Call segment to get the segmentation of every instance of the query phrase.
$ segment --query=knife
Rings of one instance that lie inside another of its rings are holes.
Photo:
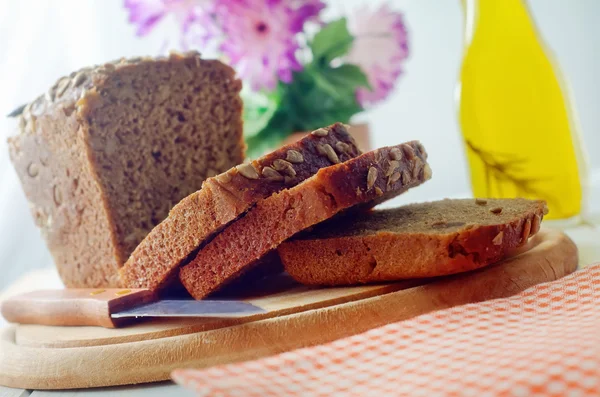
[[[147,289],[110,289],[80,289],[40,290],[12,297],[2,302],[0,309],[3,317],[9,322],[24,324],[34,324],[58,326],[99,326],[107,328],[115,328],[123,326],[138,318],[157,317],[203,317],[236,318],[266,313],[264,309],[246,302],[231,300],[159,300],[155,293]]]

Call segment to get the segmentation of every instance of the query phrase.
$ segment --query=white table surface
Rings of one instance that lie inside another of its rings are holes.
[[[171,396],[192,397],[194,394],[183,388],[171,382],[160,382],[160,383],[138,386],[114,387],[109,388],[85,389],[62,391],[40,391],[24,390],[7,388],[0,386],[0,397],[100,397],[156,397]]]
[[[162,382],[160,383],[122,387],[117,387],[63,391],[40,391],[11,389],[0,386],[0,397],[24,397],[28,396],[39,397],[69,397],[73,396],[84,397],[110,397],[114,396],[135,397],[147,397],[176,395],[181,396],[192,396],[193,394],[171,382]],[[590,218],[592,225],[583,225],[567,228],[563,230],[575,241],[579,249],[579,262],[580,268],[600,261],[600,213]],[[28,273],[8,288],[0,293],[0,300],[14,294],[26,292],[32,290],[44,288],[62,288],[62,285],[54,268],[48,268]],[[6,325],[5,321],[0,317],[0,327]]]

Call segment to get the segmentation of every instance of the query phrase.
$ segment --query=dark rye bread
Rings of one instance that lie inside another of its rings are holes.
[[[299,282],[310,285],[343,285],[440,276],[468,271],[494,263],[504,258],[539,230],[541,220],[547,212],[545,202],[522,199],[472,199],[448,200],[409,205],[397,208],[363,213],[359,215],[321,224],[310,232],[281,244],[277,251],[288,273]]]
[[[314,175],[319,169],[357,156],[361,153],[344,125],[338,123],[326,128],[318,129],[297,142],[285,146],[250,163],[239,165],[216,177],[207,179],[200,190],[187,197],[174,207],[167,218],[155,228],[150,233],[135,250],[120,272],[124,285],[130,288],[141,288],[158,289],[169,283],[173,272],[193,253],[205,242],[249,209],[258,201],[284,189],[291,187]]]
[[[30,204],[32,213],[47,243],[64,284],[68,287],[109,287],[118,285],[118,271],[138,244],[152,228],[165,218],[173,205],[201,187],[203,180],[224,171],[243,160],[244,153],[242,117],[241,82],[236,79],[234,70],[219,61],[201,59],[197,52],[158,58],[123,59],[100,66],[82,69],[62,78],[46,93],[27,105],[19,116],[19,134],[9,139],[10,155]]]
[[[410,142],[397,146],[378,149],[342,163],[319,170],[316,175],[295,187],[273,195],[261,201],[244,216],[225,229],[203,248],[191,262],[180,269],[180,280],[194,298],[201,299],[252,268],[254,264],[284,241],[301,231],[333,216],[342,211],[358,205],[373,205],[397,195],[431,178],[431,170],[426,162],[426,152],[419,142]]]

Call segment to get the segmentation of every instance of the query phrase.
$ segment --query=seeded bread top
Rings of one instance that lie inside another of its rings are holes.
[[[190,294],[198,300],[218,289],[258,263],[267,254],[293,235],[352,207],[373,205],[380,201],[392,198],[430,179],[432,172],[426,161],[427,154],[421,143],[413,141],[392,147],[383,147],[344,162],[320,169],[314,176],[292,188],[274,194],[260,201],[247,214],[231,224],[200,250],[195,258],[180,270],[180,279]],[[331,155],[330,150],[320,150],[327,156]]]
[[[8,117],[19,117],[21,127],[26,127],[32,120],[35,124],[35,117],[39,117],[43,114],[51,113],[55,107],[61,106],[68,112],[75,110],[81,111],[89,99],[94,97],[97,93],[96,88],[102,85],[102,83],[110,74],[120,70],[129,68],[136,64],[144,62],[166,62],[170,59],[194,58],[200,61],[200,55],[196,50],[184,53],[171,52],[168,57],[142,57],[122,58],[100,65],[82,68],[58,79],[55,84],[51,86],[49,90],[32,101],[13,110]],[[35,127],[29,128],[19,128],[20,133],[26,133]]]
[[[301,140],[284,146],[249,163],[241,164],[221,174],[207,180],[204,184],[217,184],[242,201],[251,205],[259,199],[267,197],[276,192],[295,185],[317,173],[320,169],[351,159],[361,154],[353,138],[344,124],[337,123],[325,128],[320,128],[312,132]]]
[[[310,234],[299,235],[297,239],[320,239],[372,235],[382,233],[431,234],[439,235],[451,234],[466,228],[510,223],[516,219],[521,219],[525,213],[533,212],[538,213],[547,213],[545,202],[539,200],[535,201],[519,198],[515,199],[447,199],[439,201],[413,204],[391,209],[373,211],[359,214],[351,218],[340,219],[335,222],[326,222],[313,229]]]
[[[360,152],[351,136],[344,125],[338,123],[326,128],[320,128],[296,142],[285,146],[249,163],[240,164],[221,174],[203,181],[202,189],[186,197],[173,208],[167,218],[153,229],[137,247],[121,270],[120,275],[124,285],[130,288],[143,288],[158,289],[168,284],[174,271],[188,260],[195,251],[241,215],[247,211],[258,201],[278,192],[294,186],[317,173],[320,169],[358,156]]]

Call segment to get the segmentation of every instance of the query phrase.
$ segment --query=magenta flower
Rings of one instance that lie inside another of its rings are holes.
[[[403,20],[403,14],[399,12],[390,10],[388,5],[384,5],[372,13],[366,6],[358,9],[354,17],[350,22],[350,30],[355,38],[353,45],[347,58],[348,62],[358,65],[366,75],[371,86],[371,90],[364,88],[359,88],[356,93],[358,102],[364,107],[375,104],[385,99],[392,91],[403,70],[402,66],[409,53],[407,32]]]
[[[183,46],[186,47],[188,41],[202,42],[218,34],[215,28],[214,20],[211,15],[214,11],[215,5],[215,0],[124,0],[124,5],[129,11],[129,22],[135,24],[138,28],[136,33],[139,37],[147,34],[165,17],[170,14],[176,18],[178,26],[181,28]]]
[[[278,80],[288,83],[292,81],[292,72],[301,70],[302,66],[297,57],[297,52],[300,47],[297,35],[303,31],[305,22],[317,20],[320,11],[325,7],[321,1],[313,0],[224,0],[217,11],[219,24],[224,34],[224,38],[220,48],[241,77],[249,82],[253,90],[267,89],[271,90],[275,88]]]
[[[321,11],[326,8],[326,4],[321,0],[283,0],[294,13],[295,19],[292,28],[295,31],[300,32],[304,30],[304,24],[307,22],[320,22],[319,17]]]

